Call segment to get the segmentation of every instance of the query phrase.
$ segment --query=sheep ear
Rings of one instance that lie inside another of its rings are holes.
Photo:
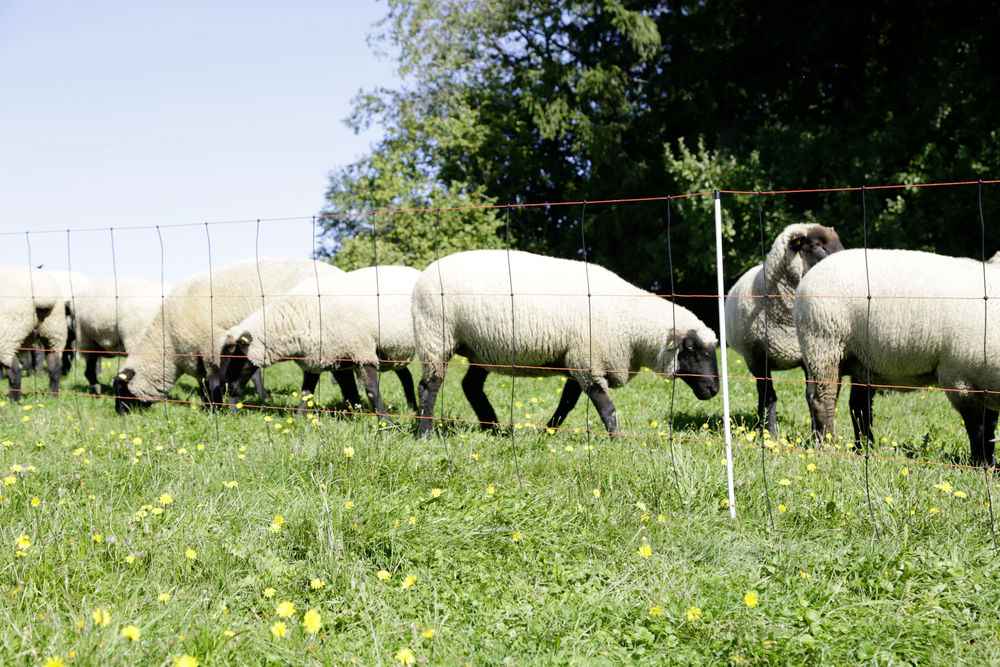
[[[250,332],[246,331],[241,334],[241,335],[236,342],[236,345],[244,349],[254,340]]]
[[[788,246],[793,252],[798,252],[802,248],[806,241],[806,237],[801,234],[796,234],[789,239]]]
[[[126,368],[121,371],[117,374],[116,378],[126,383],[130,381],[134,378],[135,374],[135,370],[131,368]]]

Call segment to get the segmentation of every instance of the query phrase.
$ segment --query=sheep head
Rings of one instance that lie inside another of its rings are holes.
[[[676,353],[675,375],[685,382],[692,390],[698,399],[706,400],[716,395],[720,385],[716,348],[717,340],[713,334],[692,329],[683,333],[678,332],[674,334],[673,348]]]
[[[255,365],[248,360],[247,355],[249,347],[253,341],[253,337],[247,330],[238,335],[231,332],[227,334],[222,346],[220,362],[220,370],[228,389],[230,396],[241,396],[247,383],[257,369]]]
[[[149,401],[139,399],[130,389],[129,384],[135,377],[135,370],[131,368],[123,368],[115,377],[112,384],[113,392],[116,397],[115,408],[118,413],[124,413],[150,406]]]
[[[833,228],[815,224],[790,225],[776,240],[774,246],[776,250],[783,241],[785,248],[785,262],[788,267],[796,266],[799,270],[795,271],[798,280],[820,261],[829,255],[844,249],[839,237]]]

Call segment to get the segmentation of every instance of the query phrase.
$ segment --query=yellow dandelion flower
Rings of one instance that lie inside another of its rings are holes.
[[[135,560],[135,556],[132,554],[128,554],[124,559],[127,564],[133,564]]]
[[[783,486],[787,486],[791,484],[790,480],[786,478],[782,478],[778,483]]]
[[[100,627],[106,627],[110,622],[110,614],[104,607],[99,607],[92,612],[93,623]]]
[[[413,665],[416,661],[416,657],[412,651],[408,648],[403,648],[394,653],[394,659],[404,665]]]
[[[391,573],[385,570],[381,570],[377,572],[377,576],[381,579],[383,580],[387,580],[391,578]]]
[[[422,637],[426,639],[430,639],[434,637],[436,632],[432,629],[425,629],[421,634]]]
[[[495,487],[491,485],[490,487],[489,485],[486,491],[488,495],[493,495],[495,492]]]
[[[406,590],[413,586],[416,583],[417,579],[414,575],[407,575],[404,580],[401,586],[402,590]]]
[[[186,654],[177,658],[173,658],[174,667],[199,667],[200,664],[196,657]]]
[[[32,497],[30,501],[31,506],[34,507],[38,506],[41,502],[41,500],[40,499],[36,497]]]
[[[658,617],[663,615],[663,609],[658,605],[654,605],[649,609],[649,613],[651,616]]]
[[[345,509],[349,510],[354,508],[355,506],[354,502],[349,500],[347,501],[346,501],[344,505]]]
[[[264,589],[263,594],[265,598],[269,598],[273,597],[276,593],[276,589],[272,587],[268,587]]]
[[[932,507],[930,508],[929,509],[929,514],[935,514],[938,512],[938,508],[936,507]]]
[[[96,543],[101,543],[103,539],[102,535],[98,534],[94,534],[93,536],[92,534],[92,540]]]
[[[167,505],[173,502],[173,496],[167,493],[159,495],[158,502],[162,505]]]
[[[411,516],[408,520],[409,525],[411,526],[415,525],[417,520],[415,516]]]
[[[138,641],[141,636],[141,631],[139,627],[135,625],[131,624],[122,628],[120,635],[133,641]]]
[[[512,536],[512,541],[516,542],[520,541],[522,536],[519,532],[515,532]]]
[[[20,549],[27,549],[31,543],[31,539],[27,535],[21,534],[15,541],[15,546]]]
[[[959,498],[966,498],[967,494],[962,491],[958,490],[953,493],[954,497]]]
[[[441,496],[440,495],[442,494],[442,490],[439,488],[433,488],[431,491],[431,495],[436,498]]]
[[[322,589],[325,585],[325,583],[322,579],[318,578],[313,578],[310,582],[310,589],[317,590]]]
[[[278,604],[275,611],[280,618],[290,618],[296,611],[294,604],[289,601],[283,601]]]
[[[941,482],[934,487],[945,493],[950,493],[953,488],[951,484],[945,481]]]
[[[638,550],[638,554],[641,558],[648,559],[652,554],[652,549],[648,543],[643,543]]]
[[[900,472],[903,477],[908,476],[909,473],[908,468],[904,467]]]
[[[811,472],[816,470],[817,466],[813,463],[809,463],[807,466],[807,470]]]
[[[753,608],[757,606],[759,602],[759,595],[755,592],[751,591],[746,593],[743,597],[743,600],[746,606],[750,608]]]
[[[65,663],[59,655],[48,656],[43,664],[43,667],[65,667]]]
[[[168,601],[171,597],[171,593],[167,592],[162,592],[164,593],[159,594],[158,599],[160,602],[164,602]]]
[[[229,488],[233,488],[237,486],[238,485],[236,481],[226,481],[228,482],[223,482],[224,487]]]
[[[197,559],[197,553],[194,549],[188,548],[185,552],[185,557],[191,560],[193,560]]]
[[[345,457],[349,459],[349,458],[353,457],[355,453],[355,449],[352,447],[343,447],[343,453]]]
[[[601,494],[601,493],[600,489],[595,488],[594,490],[593,488],[593,494],[595,498],[600,498]]]
[[[17,479],[13,476],[8,476],[4,478],[3,482],[5,486],[9,486],[13,485],[17,483]]]
[[[686,611],[686,617],[688,621],[695,621],[700,620],[702,613],[701,609],[695,606],[691,606]]]
[[[304,615],[302,624],[303,626],[309,634],[317,634],[322,627],[322,618],[320,612],[315,609],[309,609]]]
[[[235,632],[229,629],[228,629],[223,632],[224,637],[231,638],[235,636]]]
[[[288,633],[288,629],[286,624],[282,621],[277,621],[271,625],[270,630],[272,637],[277,638],[275,639],[285,637]]]
[[[663,524],[661,523],[665,523],[666,517],[662,514],[658,514],[657,517],[657,522]]]
[[[780,513],[783,513],[787,511],[787,507],[783,504],[779,504],[778,509]]]

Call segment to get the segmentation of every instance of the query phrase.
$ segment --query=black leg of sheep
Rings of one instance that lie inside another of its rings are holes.
[[[995,466],[996,462],[994,454],[995,444],[993,440],[998,420],[998,411],[989,409],[985,410],[985,424],[983,406],[973,401],[963,401],[959,403],[952,399],[953,404],[963,419],[970,442],[972,463]]]
[[[408,407],[413,411],[417,411],[417,402],[414,390],[414,386],[412,376],[408,368],[404,367],[396,370],[395,372],[402,386]]]
[[[867,385],[853,384],[850,391],[849,407],[854,433],[856,447],[861,448],[862,437],[871,443],[875,442],[872,430],[872,414],[874,390]]]
[[[340,369],[332,371],[333,378],[339,387],[344,399],[351,408],[361,404],[361,399],[357,387],[353,371],[349,369]]]
[[[21,395],[21,381],[22,373],[21,366],[17,358],[15,357],[12,365],[7,367],[6,372],[9,382],[9,397],[12,402],[19,402]]]
[[[571,378],[567,378],[556,410],[550,419],[547,424],[547,428],[557,428],[562,424],[570,412],[575,406],[582,393],[582,389],[577,381]]]
[[[485,381],[489,372],[483,367],[471,364],[462,381],[462,387],[468,401],[473,408],[482,429],[497,431],[499,426],[498,418],[484,390]]]

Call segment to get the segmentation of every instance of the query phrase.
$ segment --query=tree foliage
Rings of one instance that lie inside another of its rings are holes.
[[[992,44],[1000,19],[997,2],[840,3],[744,2],[459,0],[391,0],[374,42],[398,49],[403,87],[360,95],[349,123],[357,129],[375,122],[387,132],[370,156],[332,174],[328,211],[491,204],[618,200],[724,189],[745,191],[971,180],[995,177],[1000,155],[997,51]],[[519,208],[510,214],[511,240],[517,247],[564,256],[587,255],[642,286],[666,290],[671,278],[667,254],[667,221],[669,208],[674,275],[679,292],[714,292],[714,254],[710,196],[701,199]],[[929,249],[952,254],[980,254],[976,188],[917,189],[835,194],[753,196],[726,194],[726,260],[730,276],[760,260],[760,222],[768,239],[789,222],[806,220],[835,225],[847,244],[860,244],[865,220],[870,244]],[[452,248],[503,243],[502,221],[495,211],[467,212],[450,222],[452,232],[469,225],[467,236],[456,236]],[[331,218],[328,235],[335,258],[349,252],[364,220],[356,217]],[[398,257],[428,259],[416,220],[399,221]],[[988,209],[998,197],[990,187],[984,190]]]

